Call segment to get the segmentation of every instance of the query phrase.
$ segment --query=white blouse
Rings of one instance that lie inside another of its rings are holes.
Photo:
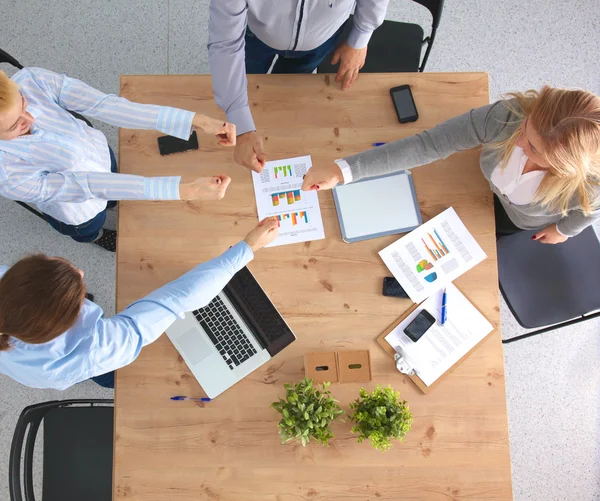
[[[506,166],[503,170],[500,163],[497,165],[492,173],[491,180],[501,193],[507,196],[511,202],[517,205],[525,205],[531,203],[538,188],[545,174],[545,171],[533,171],[523,174],[523,170],[528,159],[520,147],[515,146],[514,150],[509,159]]]

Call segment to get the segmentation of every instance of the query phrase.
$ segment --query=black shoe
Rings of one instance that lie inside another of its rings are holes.
[[[97,245],[108,251],[112,252],[116,252],[117,240],[117,232],[113,230],[103,229],[102,236],[93,242],[92,243]]]
[[[117,207],[117,201],[109,201],[107,204],[107,209],[113,209]]]

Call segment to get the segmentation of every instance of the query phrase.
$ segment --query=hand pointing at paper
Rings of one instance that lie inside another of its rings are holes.
[[[338,184],[343,182],[343,176],[340,167],[334,163],[326,165],[314,166],[310,168],[304,178],[302,190],[307,191],[316,190],[316,191],[332,189]]]

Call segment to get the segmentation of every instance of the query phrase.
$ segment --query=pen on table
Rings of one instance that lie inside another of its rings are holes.
[[[170,400],[177,400],[175,401],[186,400],[197,401],[206,402],[210,402],[211,400],[210,398],[206,397],[197,398],[184,396],[175,396],[170,398],[172,399]]]
[[[382,146],[386,144],[385,142],[377,142],[372,144],[373,147],[377,147]]]
[[[444,325],[447,319],[447,309],[446,305],[447,297],[446,289],[445,288],[442,297],[441,319],[441,325]]]

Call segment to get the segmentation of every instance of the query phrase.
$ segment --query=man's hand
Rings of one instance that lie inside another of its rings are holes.
[[[180,184],[180,200],[219,200],[223,198],[228,187],[231,181],[231,177],[219,175],[221,176],[203,177],[197,179],[191,183],[184,183]]]
[[[553,224],[540,231],[533,235],[532,239],[540,241],[541,243],[550,244],[556,244],[565,242],[569,237],[563,235],[559,233],[557,229],[556,224]]]
[[[314,166],[310,168],[304,178],[302,190],[306,191],[315,190],[321,190],[332,189],[339,183],[343,182],[343,176],[340,168],[337,164],[333,163],[325,166]]]
[[[279,225],[276,217],[270,217],[262,220],[245,238],[246,243],[248,244],[254,253],[273,241],[278,236],[279,230]]]
[[[236,129],[235,125],[221,120],[211,118],[201,114],[196,114],[192,122],[194,127],[203,130],[205,133],[214,135],[219,139],[218,143],[223,146],[232,146],[236,144]]]
[[[266,159],[266,154],[264,153],[262,137],[255,131],[251,131],[238,136],[237,143],[234,153],[234,161],[237,163],[258,173],[262,171],[264,167]]]
[[[342,81],[342,90],[347,90],[352,86],[358,76],[359,71],[364,66],[367,53],[367,47],[356,49],[353,48],[345,42],[334,51],[331,63],[335,66],[339,61],[339,66],[335,81],[338,82]]]

